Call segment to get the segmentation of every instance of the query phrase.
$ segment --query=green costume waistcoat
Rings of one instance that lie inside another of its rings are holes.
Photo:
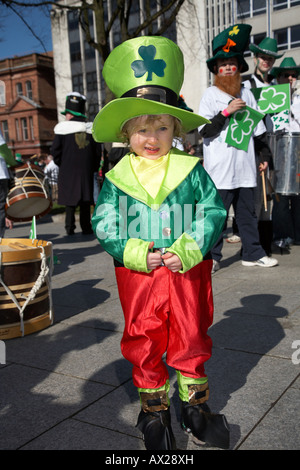
[[[131,167],[129,153],[111,170],[107,173],[92,219],[93,228],[100,243],[107,252],[127,268],[148,273],[146,261],[150,241],[154,241],[154,248],[167,247],[167,251],[177,254],[181,260],[183,267],[181,272],[185,272],[198,264],[212,247],[221,233],[226,216],[226,212],[215,185],[200,163],[199,159],[173,148],[169,155],[169,161],[165,176],[157,195],[154,200],[141,185]]]

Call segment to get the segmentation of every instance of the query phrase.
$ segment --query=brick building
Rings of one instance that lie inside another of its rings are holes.
[[[50,147],[54,136],[53,129],[57,121],[57,112],[53,60],[52,53],[42,54],[33,53],[25,56],[9,58],[0,61],[0,125],[2,133],[9,147],[14,155],[21,154],[24,159],[34,155],[41,156],[49,154]]]

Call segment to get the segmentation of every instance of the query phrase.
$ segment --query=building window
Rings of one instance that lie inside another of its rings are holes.
[[[266,37],[266,33],[261,33],[259,34],[253,35],[252,34],[250,43],[253,44],[257,45]],[[244,53],[245,57],[250,57],[248,56],[254,55],[248,48]]]
[[[9,142],[9,134],[8,127],[8,123],[5,119],[5,121],[2,121],[2,131],[3,137],[6,142]]]
[[[284,29],[275,30],[274,33],[274,38],[276,39],[278,47],[278,50],[288,49],[288,28],[282,28]]]
[[[266,12],[266,1],[264,0],[237,0],[236,3],[236,7],[237,17],[238,19],[242,18],[251,17],[261,14],[265,14]]]
[[[87,91],[93,91],[97,90],[97,76],[96,72],[90,72],[86,74],[87,86]]]
[[[32,86],[31,81],[26,81],[25,85],[26,87],[26,93],[27,99],[28,97],[31,101],[32,99]]]
[[[33,118],[31,117],[29,117],[29,121],[30,133],[31,139],[34,140],[34,133]]]
[[[5,106],[6,104],[6,91],[5,84],[4,82],[0,80],[0,104],[1,106]]]
[[[291,32],[291,38],[290,47],[293,48],[300,47],[300,25],[296,25],[298,26],[293,26],[290,28]]]
[[[28,130],[27,123],[27,119],[25,118],[21,118],[22,132],[24,142],[25,141],[29,140]]]
[[[78,29],[79,19],[79,10],[72,10],[74,11],[69,11],[67,15],[68,19],[68,24],[69,30],[71,30]]]
[[[85,43],[84,45],[85,49],[85,58],[86,60],[90,59],[94,59],[95,57],[95,50],[91,45],[86,42]]]
[[[18,82],[16,85],[16,88],[17,96],[22,96],[23,94],[22,83]]]
[[[274,37],[277,41],[278,45],[278,50],[282,50],[300,47],[300,25],[296,25],[291,27],[279,29],[274,31]]]
[[[77,41],[70,44],[70,50],[71,62],[73,62],[80,61],[81,59],[80,43],[81,42]]]
[[[80,75],[74,75],[72,78],[73,87],[73,91],[76,91],[82,94],[83,94],[84,90],[83,89],[83,78],[82,74],[78,74]]]
[[[273,0],[273,10],[287,9],[288,8],[298,5],[300,5],[300,0]]]
[[[94,120],[95,117],[99,111],[99,107],[98,104],[90,103],[88,108],[88,112],[89,118],[90,120]]]
[[[21,137],[20,128],[19,121],[17,118],[15,121],[16,133],[16,137],[17,141],[21,141]]]

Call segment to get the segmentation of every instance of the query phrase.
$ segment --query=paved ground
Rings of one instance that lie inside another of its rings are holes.
[[[123,322],[111,258],[103,251],[93,235],[84,236],[79,233],[66,238],[62,218],[45,216],[37,225],[38,238],[53,242],[53,253],[58,260],[52,276],[52,294],[56,321],[51,327],[34,334],[5,341],[7,363],[0,366],[0,449],[64,450],[79,449],[115,451],[131,451],[144,449],[140,433],[135,427],[140,404],[131,379],[131,366],[122,358],[119,345],[122,334]],[[241,245],[224,243],[224,258],[221,270],[213,275],[215,318],[209,333],[213,340],[213,355],[206,368],[209,378],[211,393],[209,403],[212,410],[225,413],[231,428],[231,449],[244,450],[295,450],[300,448],[299,425],[300,411],[300,269],[300,246],[293,246],[289,254],[276,253],[280,265],[271,269],[241,267],[239,251]],[[170,370],[172,422],[178,448],[183,451],[203,449],[194,440],[183,433],[179,425],[177,388],[174,371]],[[7,238],[29,238],[30,223],[20,223],[5,234]]]

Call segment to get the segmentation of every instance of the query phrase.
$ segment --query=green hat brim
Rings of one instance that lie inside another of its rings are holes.
[[[66,113],[69,113],[75,116],[79,116],[84,118],[87,119],[87,115],[86,117],[84,114],[76,112],[72,110],[70,110],[66,108],[65,110],[61,112],[62,115],[66,115]]]
[[[286,70],[295,70],[299,76],[300,74],[300,66],[292,66],[288,67],[289,66],[285,67],[275,67],[271,70],[270,74],[275,77],[277,77],[280,73],[285,71]]]
[[[280,58],[285,54],[283,53],[281,54],[279,53],[261,48],[258,46],[254,44],[250,44],[249,47],[250,51],[254,53],[254,54],[258,54],[259,53],[274,57],[275,58]]]
[[[122,142],[120,135],[121,130],[126,122],[133,118],[145,115],[155,115],[168,114],[177,118],[181,121],[185,133],[189,132],[204,124],[211,122],[207,119],[194,113],[169,105],[155,101],[139,98],[119,98],[110,102],[99,112],[95,118],[92,131],[95,141],[100,142]]]
[[[211,72],[215,74],[216,73],[214,69],[215,65],[216,65],[217,59],[226,59],[230,58],[235,57],[238,59],[239,64],[241,67],[240,73],[242,73],[246,72],[249,68],[247,63],[244,59],[242,55],[242,54],[235,52],[231,52],[225,53],[224,51],[220,50],[211,58],[206,61],[208,67]]]

